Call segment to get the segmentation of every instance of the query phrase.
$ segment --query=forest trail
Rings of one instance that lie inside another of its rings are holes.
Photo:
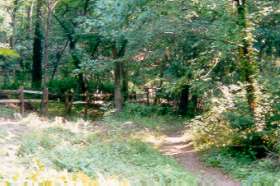
[[[207,167],[199,160],[197,152],[193,149],[191,138],[187,137],[184,135],[177,133],[172,133],[164,137],[158,145],[159,149],[162,153],[166,155],[171,156],[177,160],[187,171],[199,176],[201,186],[240,186],[239,182],[235,181],[221,172],[215,169]],[[27,167],[18,160],[17,155],[21,142],[22,136],[36,130],[41,127],[34,124],[38,122],[34,122],[33,124],[27,124],[23,122],[0,121],[0,143],[1,147],[0,154],[0,176],[8,176],[12,174],[22,173]]]
[[[27,126],[18,122],[6,121],[0,121],[0,144],[1,148],[0,153],[0,175],[5,177],[6,176],[14,175],[17,171],[19,173],[24,172],[25,168],[18,160],[17,155],[21,142],[21,137],[27,133],[31,131],[31,129]]]
[[[199,160],[199,156],[193,147],[191,137],[187,137],[183,134],[177,133],[174,133],[167,135],[159,146],[159,149],[163,154],[174,157],[186,170],[200,176],[200,186],[240,186],[241,184],[218,170],[213,168],[207,167]]]

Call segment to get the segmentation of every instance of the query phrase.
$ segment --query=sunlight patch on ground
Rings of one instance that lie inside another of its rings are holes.
[[[101,126],[97,126],[97,123],[92,122],[83,120],[84,119],[79,119],[76,121],[69,121],[62,117],[56,117],[52,120],[44,118],[39,117],[37,114],[29,114],[29,115],[18,122],[16,122],[29,127],[33,130],[50,128],[53,127],[66,129],[74,133],[80,133],[84,134],[90,132],[98,133],[102,132],[103,128]]]
[[[147,131],[142,131],[137,133],[132,136],[133,138],[138,139],[146,143],[152,144],[156,149],[160,149],[160,151],[166,155],[170,155],[170,156],[184,153],[189,152],[194,152],[192,141],[192,136],[187,132],[181,135],[175,136],[169,136],[165,134],[157,132],[146,130]]]
[[[138,132],[132,135],[132,138],[140,140],[146,143],[152,144],[153,146],[157,147],[161,146],[164,141],[166,137],[164,134],[161,134],[150,131],[140,131],[142,132]]]

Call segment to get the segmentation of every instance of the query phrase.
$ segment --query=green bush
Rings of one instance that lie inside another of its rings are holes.
[[[114,83],[110,81],[108,81],[98,82],[93,80],[89,82],[89,89],[92,93],[93,92],[97,90],[102,91],[106,93],[113,93],[114,91]]]
[[[242,130],[248,129],[254,127],[254,121],[253,117],[249,114],[243,114],[232,112],[227,112],[229,113],[225,113],[225,116],[227,120],[228,120],[231,127],[235,129]]]
[[[268,186],[272,186],[280,184],[280,179],[279,181],[280,174],[279,167],[276,162],[272,159],[266,158],[267,159],[257,160],[253,159],[245,153],[236,152],[231,149],[227,148],[220,149],[213,149],[203,154],[202,159],[207,164],[211,166],[221,168],[225,172],[232,175],[235,178],[242,180],[242,185],[247,186],[256,186],[261,185]]]
[[[124,112],[128,113],[131,115],[136,115],[140,116],[147,117],[154,115],[164,115],[171,114],[173,111],[171,107],[167,105],[163,106],[157,105],[147,105],[132,103],[126,103],[126,104],[124,108]]]
[[[235,130],[235,135],[232,136],[232,141],[231,148],[234,150],[244,153],[246,153],[254,158],[261,158],[266,156],[267,154],[268,143],[264,140],[266,135],[268,131],[260,131],[256,130],[255,122],[253,117],[249,109],[248,103],[238,98],[236,104],[235,102],[235,107],[232,111],[223,113],[225,119],[233,130]]]
[[[57,94],[62,95],[67,91],[72,90],[70,89],[77,90],[78,84],[78,82],[76,78],[70,77],[68,78],[60,79],[56,79],[49,82],[49,88],[50,92]],[[88,84],[89,86],[88,88],[90,92],[93,92],[97,90],[97,89],[104,92],[109,93],[113,93],[114,91],[114,86],[112,82],[108,81],[102,82],[102,83],[91,80]]]
[[[16,90],[20,87],[21,83],[19,82],[12,82],[11,84],[11,82],[7,84],[3,84],[1,87],[1,89],[14,90]]]
[[[50,81],[48,87],[49,85],[49,91],[52,93],[60,95],[64,95],[65,92],[72,89],[75,90],[76,90],[76,89],[78,85],[77,79],[69,77],[71,78],[66,78],[58,80],[59,79]]]

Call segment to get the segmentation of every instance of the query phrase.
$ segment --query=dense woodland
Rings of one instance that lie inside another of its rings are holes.
[[[88,121],[97,120],[109,123],[117,120],[124,123],[131,121],[148,128],[151,121],[159,131],[170,129],[177,131],[191,133],[194,149],[202,153],[201,158],[204,163],[218,168],[238,180],[247,180],[250,186],[254,181],[263,185],[279,184],[280,170],[280,6],[279,0],[67,0],[0,0],[0,95],[1,107],[10,108],[17,112],[25,107],[27,113],[35,112],[44,117],[61,116],[68,119],[82,117]],[[5,100],[17,99],[19,94],[9,95],[7,91],[16,91],[20,89],[39,93],[35,95],[26,95],[25,99],[37,99],[36,103],[5,104]],[[91,171],[70,164],[70,168],[66,166],[62,168],[73,172],[77,169],[92,177]],[[125,126],[113,125],[120,130],[126,130]],[[189,186],[195,183],[188,180]]]

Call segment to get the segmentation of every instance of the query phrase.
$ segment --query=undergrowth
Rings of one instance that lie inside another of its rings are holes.
[[[15,116],[13,115],[17,112],[14,110],[4,106],[0,106],[0,118],[11,118]]]
[[[132,123],[136,125],[141,127],[145,127],[153,129],[166,130],[178,130],[178,128],[182,128],[185,124],[186,118],[177,115],[171,114],[172,112],[170,107],[164,106],[165,107],[153,105],[144,105],[132,103],[127,103],[124,108],[123,112],[115,114],[110,113],[110,112],[105,114],[104,118],[102,119],[105,123],[117,126],[119,125],[123,125],[125,123]]]
[[[224,148],[222,149],[213,149],[209,151],[203,153],[202,160],[209,166],[218,168],[222,169],[226,173],[231,175],[235,178],[242,180],[242,184],[247,186],[256,185],[274,186],[275,185],[280,184],[280,172],[279,163],[274,160],[270,158],[259,159],[255,159],[251,156],[245,153],[241,153],[238,151],[234,151],[231,149]]]
[[[99,173],[105,176],[115,176],[129,180],[132,185],[142,184],[161,183],[167,185],[178,183],[185,185],[196,185],[196,179],[188,173],[181,167],[174,160],[162,155],[151,147],[144,143],[137,140],[127,139],[125,136],[121,137],[117,134],[110,133],[110,137],[105,134],[83,134],[83,135],[59,128],[49,128],[23,137],[22,144],[18,153],[23,158],[30,159],[31,157],[40,159],[43,163],[60,171],[66,170],[73,173],[82,172],[93,178],[97,177]]]

